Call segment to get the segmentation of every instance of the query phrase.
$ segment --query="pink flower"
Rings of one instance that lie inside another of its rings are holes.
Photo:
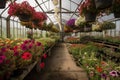
[[[11,17],[12,16],[14,15],[15,16],[17,12],[20,7],[20,4],[19,4],[15,2],[13,4],[12,2],[9,6],[8,13]]]
[[[28,48],[26,44],[21,44],[21,49],[23,50],[27,50]]]
[[[3,62],[6,58],[6,56],[2,54],[0,56],[0,64],[4,63]]]
[[[17,51],[18,47],[19,46],[14,46],[13,50],[15,51],[13,52]]]
[[[43,62],[40,63],[40,67],[42,70],[45,66],[45,63]]]
[[[45,54],[47,53],[43,54],[43,58],[46,59],[47,58],[47,54]]]
[[[14,51],[14,56],[18,56],[19,54],[19,52],[18,51]]]
[[[22,55],[22,59],[27,60],[31,59],[32,57],[32,55],[28,52],[24,52]]]
[[[28,47],[30,50],[33,46],[32,42],[31,45],[30,43]]]
[[[117,76],[118,76],[118,75],[117,71],[112,70],[114,71],[109,72],[110,75],[114,77]]]
[[[41,43],[39,42],[36,43],[37,46],[41,46]]]
[[[1,49],[2,54],[3,53],[6,52],[7,49],[4,47],[2,48]]]
[[[25,44],[29,43],[29,40],[25,40],[24,43]]]

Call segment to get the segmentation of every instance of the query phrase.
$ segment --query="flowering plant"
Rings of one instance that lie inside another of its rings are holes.
[[[38,23],[43,21],[47,19],[47,17],[45,13],[41,12],[35,12],[32,18],[32,22],[33,21]]]
[[[64,32],[67,32],[65,33],[69,32],[73,32],[73,29],[70,27],[66,25],[64,27]]]
[[[18,16],[20,18],[25,18],[23,17],[27,18],[25,17],[30,18],[32,15],[33,17],[33,14],[35,11],[33,7],[31,7],[27,1],[22,2],[20,5],[20,3],[16,3],[16,2],[10,4],[9,7],[8,14],[11,16]]]
[[[75,19],[71,19],[67,21],[66,25],[72,28],[75,26]]]
[[[79,27],[84,27],[86,24],[85,18],[80,16],[80,18],[79,16],[75,22],[75,25]]]
[[[82,3],[78,9],[81,16],[82,15],[83,15],[87,13],[88,11],[92,13],[96,13],[97,11],[96,7],[95,9],[95,4],[94,0],[84,0],[86,1]]]

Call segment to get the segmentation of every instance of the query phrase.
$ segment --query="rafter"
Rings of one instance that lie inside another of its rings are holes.
[[[74,1],[70,0],[68,0],[77,5],[80,5]]]
[[[80,6],[83,1],[84,0],[81,0],[78,6],[75,11],[76,12],[79,6]],[[69,18],[71,19],[75,13],[73,13],[73,15]]]
[[[75,11],[71,11],[65,8],[61,8],[66,11],[61,11],[61,13],[69,14],[69,13],[75,13],[76,16],[80,16],[76,14],[76,13],[80,13],[76,11],[76,12]],[[52,9],[53,10],[45,11],[46,13],[48,13],[48,14],[54,14],[54,10]],[[60,13],[60,11],[58,13]],[[67,12],[66,12],[67,11]]]
[[[47,1],[49,0],[45,1],[39,4],[41,5],[47,3],[45,2],[49,2]],[[38,7],[38,6],[37,4],[34,8]]]
[[[44,13],[45,13],[44,9],[42,8],[37,0],[35,0],[35,1]],[[52,22],[51,18],[47,15],[47,16],[51,22]]]

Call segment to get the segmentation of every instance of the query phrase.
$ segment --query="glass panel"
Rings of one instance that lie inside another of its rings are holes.
[[[6,33],[7,35],[6,25],[6,21],[3,17],[2,20],[2,37],[5,38],[7,37]]]

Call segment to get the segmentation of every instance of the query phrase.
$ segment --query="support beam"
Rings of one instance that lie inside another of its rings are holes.
[[[62,13],[60,14],[65,13],[67,14],[72,13],[80,13],[78,12],[71,11],[67,12],[64,11],[60,12],[60,11],[57,13]],[[47,11],[47,12],[44,13],[53,14],[56,12]]]
[[[7,38],[11,38],[10,31],[10,17],[11,16],[7,17],[6,22],[6,30],[7,28],[6,32],[7,30],[7,36],[6,34]]]
[[[79,4],[71,0],[68,0],[71,2],[77,5],[79,5]]]
[[[84,0],[81,0],[81,1],[75,11],[76,12],[78,8],[81,4],[83,1]],[[71,19],[73,17],[75,13],[73,13],[73,15],[69,18]]]
[[[42,10],[45,14],[45,12],[43,8],[42,8],[37,0],[35,0],[35,1]],[[47,15],[47,16],[51,22],[52,22],[51,18]]]

